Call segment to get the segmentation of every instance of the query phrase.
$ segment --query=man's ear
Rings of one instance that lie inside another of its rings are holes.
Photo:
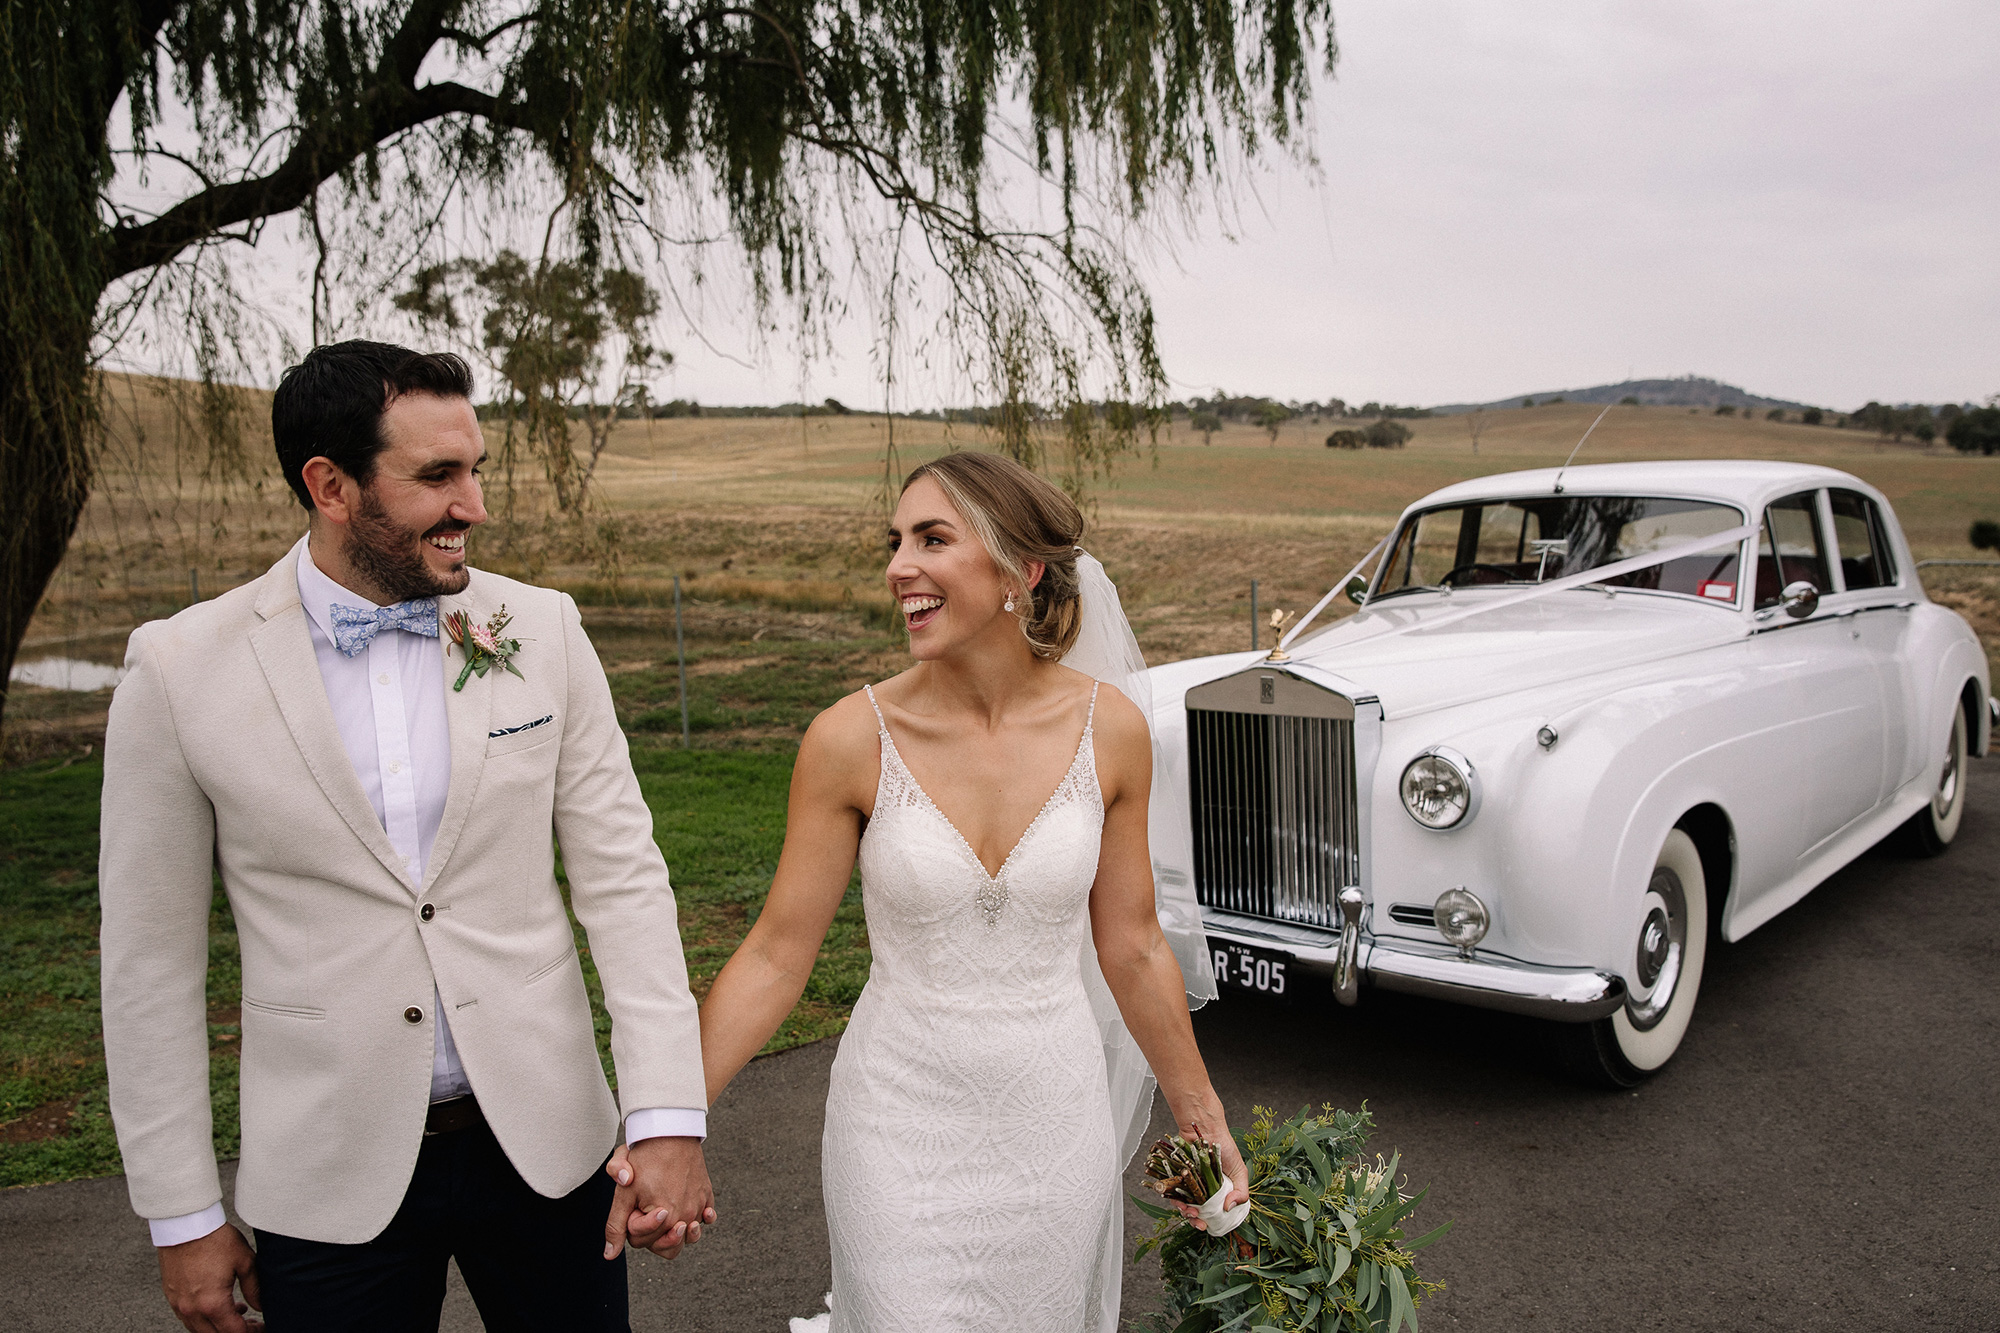
[[[332,522],[344,526],[352,520],[360,488],[353,478],[324,456],[316,456],[305,463],[302,469],[302,478],[317,513]]]

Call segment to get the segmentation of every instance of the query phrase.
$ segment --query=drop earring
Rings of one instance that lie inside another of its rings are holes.
[[[1010,589],[1006,597],[1003,608],[1005,612],[1012,613],[1015,609],[1014,595]]]

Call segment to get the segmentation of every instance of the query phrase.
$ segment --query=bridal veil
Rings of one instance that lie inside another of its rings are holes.
[[[1161,744],[1147,669],[1115,586],[1099,561],[1079,548],[1076,554],[1082,629],[1062,664],[1118,688],[1145,716],[1152,736],[1153,774],[1148,829],[1157,914],[1163,931],[1178,962],[1191,1009],[1218,995],[1194,890],[1192,841],[1182,761]],[[1151,1117],[1154,1082],[1152,1072],[1127,1029],[1098,965],[1093,941],[1086,937],[1080,963],[1103,1043],[1120,1173],[1141,1144]],[[1112,1333],[1118,1328],[1119,1284],[1123,1262],[1123,1199],[1114,1200],[1095,1283],[1097,1329]]]

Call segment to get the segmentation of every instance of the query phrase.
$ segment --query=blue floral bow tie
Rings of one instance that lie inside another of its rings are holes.
[[[403,602],[387,607],[370,609],[334,604],[330,608],[336,648],[351,659],[364,651],[379,632],[385,629],[396,629],[426,637],[437,638],[439,631],[438,607],[435,598],[423,598]]]

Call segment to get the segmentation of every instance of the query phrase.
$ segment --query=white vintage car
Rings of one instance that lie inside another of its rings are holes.
[[[1891,832],[1933,855],[1952,841],[1964,810],[1966,757],[1986,752],[1991,723],[1986,656],[1963,619],[1928,600],[1891,507],[1876,489],[1841,471],[1771,461],[1609,464],[1492,476],[1451,486],[1415,503],[1342,589],[1361,610],[1279,650],[1181,661],[1151,671],[1157,725],[1193,830],[1195,887],[1222,986],[1281,993],[1330,975],[1336,996],[1352,1005],[1362,983],[1555,1020],[1558,1040],[1587,1076],[1629,1087],[1672,1057],[1693,1014],[1708,943],[1744,937]]]

